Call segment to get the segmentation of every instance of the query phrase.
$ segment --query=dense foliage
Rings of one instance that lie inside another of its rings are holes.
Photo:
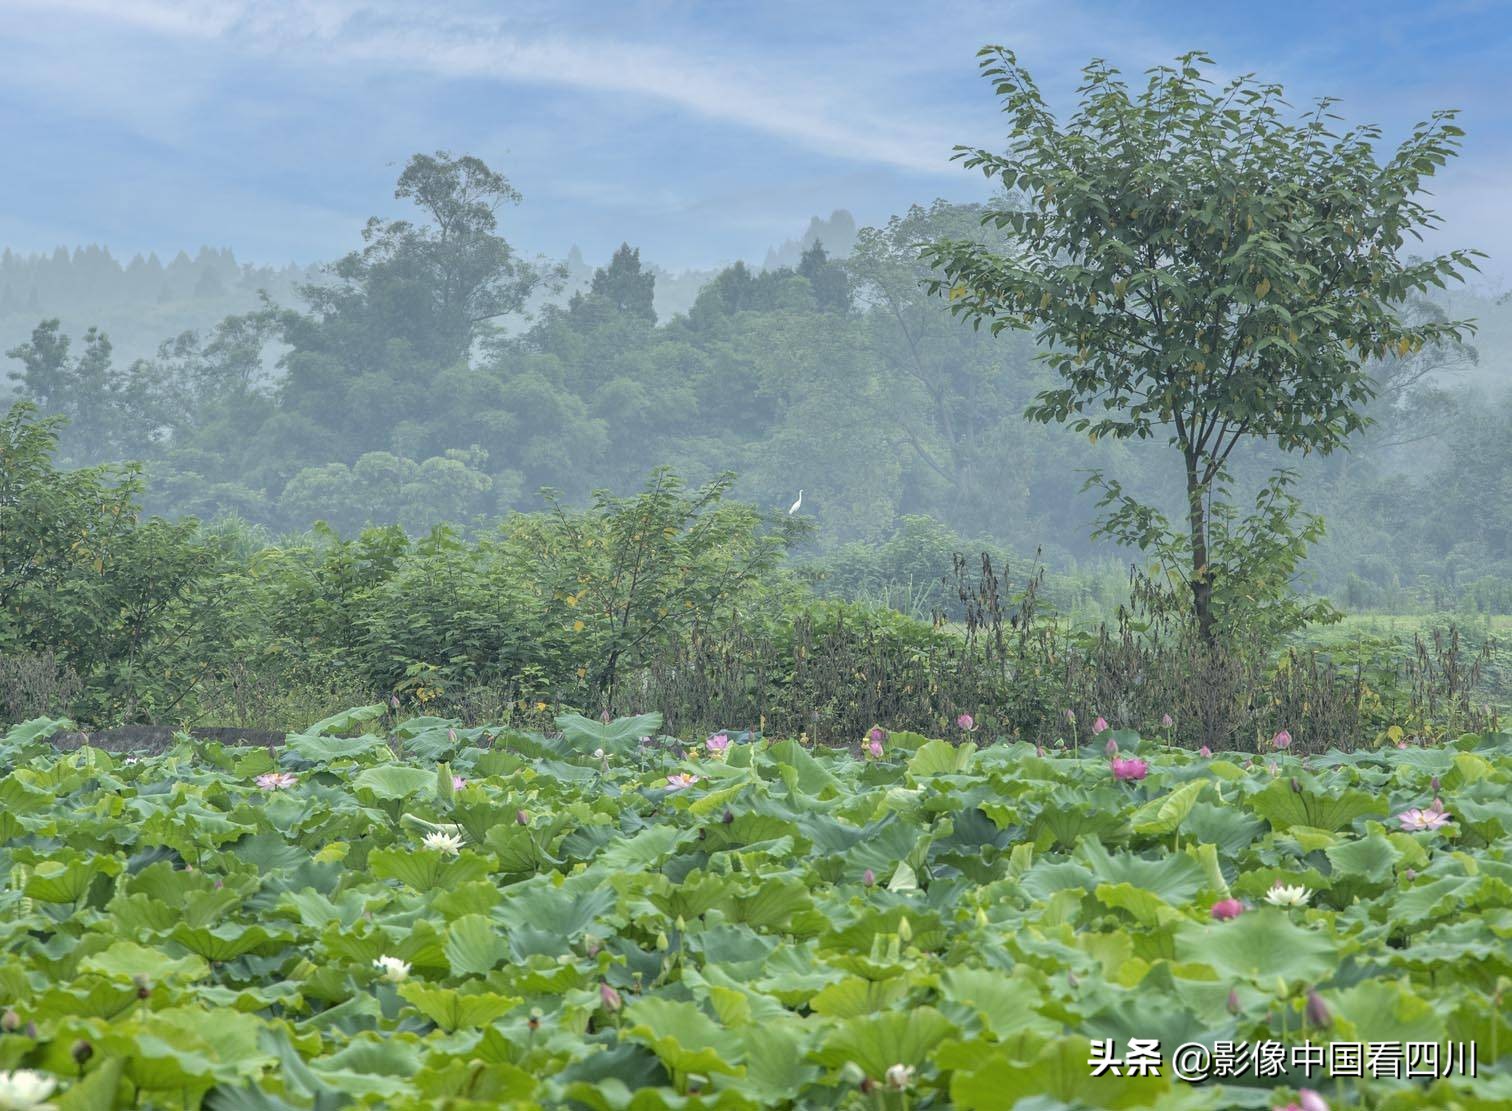
[[[415,717],[383,740],[381,705],[320,722],[274,753],[183,740],[162,757],[126,760],[97,749],[55,752],[56,720],[15,727],[0,744],[5,799],[0,934],[11,957],[0,973],[0,1067],[38,1070],[58,1083],[60,1108],[432,1106],[471,1107],[1006,1107],[1015,1100],[1108,1107],[1271,1108],[1296,1088],[1322,1088],[1337,1106],[1494,1108],[1512,1101],[1512,1030],[1503,1007],[1512,916],[1511,735],[1464,736],[1445,746],[1323,756],[1193,757],[1129,732],[1111,734],[1121,755],[1023,743],[976,746],[895,733],[843,751],[724,735],[696,745],[657,736],[657,719],[559,719],[557,738]],[[1196,1087],[1172,1079],[1168,1059],[1179,1042],[1476,1042],[1479,1076],[1409,1081],[1307,1078],[1298,1070]],[[1159,1038],[1167,1066],[1160,1077],[1090,1077],[1091,1039]]]
[[[599,487],[626,495],[664,464],[698,484],[735,471],[738,497],[757,506],[785,507],[802,486],[817,555],[898,535],[910,517],[930,516],[952,534],[1026,555],[1041,547],[1054,573],[1076,574],[1118,557],[1087,539],[1097,506],[1079,491],[1088,471],[1099,470],[1165,513],[1182,513],[1182,483],[1158,444],[1101,440],[1023,422],[1024,408],[1055,381],[1029,341],[962,328],[922,286],[939,272],[919,259],[920,246],[946,239],[1003,251],[1007,234],[980,223],[987,207],[936,202],[859,233],[838,214],[755,270],[740,263],[663,303],[668,278],[627,245],[597,271],[572,256],[569,291],[545,292],[560,270],[516,255],[500,227],[509,184],[475,160],[419,156],[405,171],[399,193],[421,204],[416,220],[374,220],[363,247],[321,274],[242,274],[238,297],[215,316],[160,316],[111,305],[108,259],[80,258],[0,262],[14,280],[46,287],[38,304],[70,313],[61,323],[36,313],[10,351],[13,384],[45,414],[64,416],[57,461],[67,467],[140,460],[148,512],[209,519],[231,515],[282,533],[323,519],[349,538],[367,524],[398,524],[415,537],[445,522],[467,533],[514,511],[542,509],[542,485],[581,506]],[[1445,341],[1368,362],[1373,427],[1347,457],[1308,462],[1292,491],[1331,523],[1299,573],[1350,604],[1395,607],[1452,604],[1506,613],[1508,436],[1497,372],[1506,358]],[[1498,337],[1504,308],[1484,299],[1453,312],[1423,300],[1402,307],[1420,331],[1472,312]],[[1259,489],[1281,457],[1240,445],[1228,461],[1240,497]],[[122,312],[170,338],[148,358],[118,358]],[[169,268],[219,273],[230,261],[208,254]],[[883,587],[894,598],[933,589],[904,575]],[[1490,393],[1483,398],[1455,390],[1474,375]]]

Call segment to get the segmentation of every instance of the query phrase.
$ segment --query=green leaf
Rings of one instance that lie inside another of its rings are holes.
[[[449,927],[446,935],[445,952],[454,976],[484,975],[509,955],[509,944],[492,920],[480,914],[468,914],[457,919]]]

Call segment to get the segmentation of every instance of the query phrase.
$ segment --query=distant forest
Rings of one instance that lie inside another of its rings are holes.
[[[930,517],[931,551],[991,543],[1022,555],[1041,549],[1052,568],[1069,572],[1128,560],[1088,536],[1096,508],[1081,484],[1094,467],[1168,505],[1180,489],[1162,444],[1105,443],[1022,420],[1025,407],[1050,378],[1025,334],[973,332],[923,291],[918,245],[943,236],[986,236],[976,206],[934,202],[864,229],[842,210],[768,252],[763,264],[671,275],[628,243],[597,267],[573,249],[560,264],[520,257],[498,225],[509,184],[476,160],[417,159],[410,167],[492,200],[457,209],[401,178],[399,195],[420,205],[354,230],[353,253],[325,267],[249,266],[224,248],[120,261],[102,246],[0,257],[0,330],[11,395],[68,418],[58,458],[70,467],[140,460],[148,483],[147,508],[164,516],[239,517],[277,534],[305,530],[318,519],[349,535],[368,524],[397,523],[418,534],[444,523],[475,531],[515,511],[542,508],[542,487],[580,504],[597,488],[627,493],[662,465],[697,483],[729,470],[740,476],[733,495],[767,509],[786,508],[802,487],[816,552],[832,559],[849,543],[873,547]],[[1512,612],[1512,305],[1495,295],[1457,292],[1411,311],[1476,318],[1480,330],[1472,345],[1425,351],[1378,364],[1374,422],[1347,453],[1317,461],[1253,454],[1233,465],[1239,487],[1285,464],[1298,470],[1297,492],[1329,529],[1306,566],[1309,584],[1353,605],[1450,604]]]

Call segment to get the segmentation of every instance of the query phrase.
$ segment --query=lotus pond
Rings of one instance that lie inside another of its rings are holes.
[[[319,722],[273,753],[183,739],[165,755],[135,759],[90,748],[61,753],[49,738],[67,723],[35,720],[0,741],[0,940],[0,1107],[331,1108],[874,1108],[1242,1107],[1501,1108],[1512,1106],[1512,735],[1468,736],[1437,746],[1337,754],[1195,755],[1117,731],[1119,776],[1107,751],[890,735],[845,751],[734,735],[693,746],[657,736],[657,719],[558,719],[559,737],[512,733],[421,717],[387,728],[377,706]],[[1326,1077],[1291,1065],[1196,1084],[1174,1077],[1169,1058],[1178,1045],[1473,1042],[1478,1075]],[[1159,1041],[1159,1069],[1094,1069],[1096,1044]]]

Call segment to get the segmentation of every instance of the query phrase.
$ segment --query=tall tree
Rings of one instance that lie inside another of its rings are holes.
[[[292,328],[291,342],[324,340],[351,361],[372,365],[384,362],[384,349],[395,340],[405,342],[412,357],[434,368],[465,361],[480,333],[502,317],[521,311],[532,293],[556,271],[522,258],[498,232],[498,209],[522,199],[506,177],[473,156],[454,157],[444,152],[413,156],[397,181],[394,197],[415,202],[425,221],[370,219],[363,232],[364,247],[347,255],[329,269],[334,282],[310,284],[302,289],[311,311],[310,329]]]
[[[1460,135],[1452,111],[1437,111],[1382,162],[1375,157],[1376,126],[1336,131],[1329,99],[1295,120],[1286,118],[1282,87],[1243,75],[1217,87],[1203,72],[1212,60],[1197,52],[1150,71],[1144,88],[1133,94],[1113,67],[1099,60],[1087,66],[1077,113],[1062,127],[1012,52],[994,45],[981,51],[981,69],[1002,99],[1013,128],[1007,153],[962,148],[956,156],[1014,192],[1015,203],[996,205],[985,217],[1011,236],[1007,251],[968,240],[940,240],[926,254],[944,273],[929,285],[977,326],[1034,329],[1063,385],[1040,394],[1028,417],[1067,423],[1093,437],[1150,437],[1161,429],[1181,454],[1188,520],[1181,542],[1193,616],[1205,644],[1218,638],[1209,534],[1215,485],[1238,442],[1261,438],[1289,451],[1330,453],[1365,422],[1361,410],[1372,395],[1369,360],[1459,338],[1471,329],[1463,320],[1405,319],[1400,307],[1413,295],[1462,277],[1478,252],[1460,251],[1428,259],[1402,258],[1407,238],[1437,223],[1422,201],[1423,182],[1457,152]],[[1168,539],[1162,518],[1127,498],[1113,498],[1118,507],[1104,528],[1147,547]]]
[[[651,325],[656,323],[654,304],[655,274],[642,269],[639,249],[632,249],[628,243],[623,243],[613,256],[608,266],[595,271],[591,284],[591,293],[603,297],[619,311],[642,319]]]

